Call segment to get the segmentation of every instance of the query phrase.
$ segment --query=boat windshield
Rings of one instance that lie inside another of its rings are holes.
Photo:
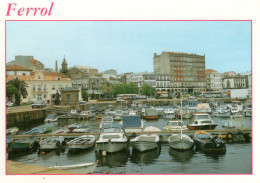
[[[194,120],[203,119],[210,119],[209,115],[195,115],[194,118]]]
[[[121,131],[121,129],[119,128],[106,128],[105,130],[104,128],[104,133],[120,133]]]

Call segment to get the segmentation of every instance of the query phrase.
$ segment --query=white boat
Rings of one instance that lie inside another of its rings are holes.
[[[112,124],[113,122],[113,117],[111,116],[103,116],[100,124],[100,128],[102,128],[103,125],[108,124]]]
[[[136,115],[136,111],[134,110],[130,110],[129,113],[129,115]]]
[[[136,116],[132,115],[127,115],[129,116],[123,116],[123,118],[121,122],[122,125],[126,133],[133,133],[142,132],[144,128],[144,124],[140,117],[141,116],[135,115]]]
[[[133,147],[134,148],[142,152],[145,151],[155,149],[159,147],[158,145],[159,141],[159,135],[154,134],[150,135],[145,134],[138,136],[133,139],[130,140],[131,144]]]
[[[65,145],[64,137],[62,136],[55,136],[48,138],[41,141],[40,141],[39,145],[40,143],[40,150],[52,150],[60,148]]]
[[[105,151],[110,153],[117,152],[123,150],[127,148],[127,138],[120,124],[107,124],[102,126],[101,133],[98,140],[96,141],[96,145],[99,150],[101,151]]]
[[[182,121],[178,120],[174,121],[169,121],[166,126],[163,127],[163,129],[165,129],[167,131],[180,131],[182,127],[183,130],[188,130],[187,126],[185,125],[184,124]]]
[[[95,142],[96,141],[95,136],[91,135],[83,135],[68,142],[67,144],[70,150],[79,149],[86,149],[90,148],[94,146]]]
[[[170,136],[168,140],[170,148],[172,148],[178,150],[187,150],[193,148],[194,144],[194,141],[187,135],[182,133],[182,127],[181,125],[181,129],[179,134],[173,134]],[[182,120],[182,116],[181,114],[181,123],[183,123]],[[181,109],[181,112],[180,112],[182,115],[182,110]],[[182,104],[182,99],[181,101],[181,106]],[[180,108],[182,109],[182,107]]]
[[[57,130],[56,130],[51,133],[54,134],[66,134],[71,131],[67,128],[62,128]]]
[[[58,121],[58,117],[57,114],[50,114],[45,118],[44,123],[50,123],[57,122]]]
[[[78,115],[78,113],[76,109],[71,109],[70,113],[68,114],[73,115]]]
[[[91,118],[95,116],[95,114],[94,114],[90,111],[82,111],[78,114],[81,116],[82,116],[86,117]]]
[[[232,128],[243,128],[245,127],[244,120],[245,120],[244,116],[239,114],[234,114],[236,115],[231,115],[229,120],[227,121],[222,121],[222,125],[223,123],[222,127],[225,128],[229,129]]]
[[[69,132],[73,132],[73,130],[77,128],[82,127],[82,124],[78,123],[74,123],[76,124],[71,124],[66,127],[67,128],[71,131]]]
[[[86,126],[83,126],[75,128],[72,132],[75,133],[87,133],[91,131],[90,127]]]
[[[193,117],[191,121],[191,122],[192,123],[187,125],[188,129],[193,130],[214,130],[216,128],[217,124],[214,123],[209,114],[205,113],[199,113],[197,114],[193,114]]]
[[[119,121],[121,120],[123,115],[123,111],[121,110],[116,110],[116,113],[114,117],[114,120]]]
[[[218,108],[213,112],[213,116],[218,117],[229,117],[231,113],[231,110],[223,108]]]
[[[197,105],[196,112],[199,113],[211,113],[212,112],[210,107],[208,103],[201,103]]]
[[[98,161],[97,162],[89,163],[76,164],[72,165],[55,166],[47,167],[49,168],[62,170],[75,169],[80,168],[84,168],[84,173],[89,174],[95,173],[94,172],[97,165]]]
[[[9,135],[14,135],[18,133],[19,129],[20,128],[14,127],[10,128],[9,127],[6,131],[8,136]]]

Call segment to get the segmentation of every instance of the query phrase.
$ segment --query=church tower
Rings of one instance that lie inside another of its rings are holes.
[[[62,67],[61,72],[63,73],[67,73],[68,72],[66,58],[65,60],[65,55],[63,61],[61,65]]]

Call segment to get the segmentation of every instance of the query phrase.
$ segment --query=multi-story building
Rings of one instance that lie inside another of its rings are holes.
[[[222,89],[223,89],[223,76],[222,74],[217,72],[217,71],[211,69],[207,69],[205,72],[206,80],[206,89],[212,91],[218,91]]]
[[[223,88],[228,89],[243,89],[248,88],[248,80],[246,76],[240,75],[235,75],[237,76],[224,77],[223,82]]]
[[[55,94],[60,90],[63,88],[72,86],[72,82],[71,80],[66,74],[54,72],[45,72],[42,70],[32,70],[25,67],[18,66],[16,65],[12,65],[6,68],[6,73],[7,75],[6,80],[7,82],[16,78],[25,82],[29,86],[26,88],[28,96],[23,96],[22,102],[37,101],[43,101],[43,100],[49,103],[53,102],[55,99]],[[44,64],[43,67],[44,69]]]
[[[175,93],[183,92],[184,93],[190,93],[200,91],[206,89],[205,70],[205,55],[201,56],[196,54],[192,54],[175,52],[165,52],[163,51],[160,55],[154,54],[153,60],[154,68],[154,73],[162,73],[171,75],[172,92]]]
[[[98,69],[88,66],[74,66],[74,68],[75,68],[87,74],[87,75],[94,76],[98,76]]]

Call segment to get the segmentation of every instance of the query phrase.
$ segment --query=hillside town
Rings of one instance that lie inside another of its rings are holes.
[[[206,64],[205,55],[200,55],[194,54],[163,51],[160,55],[154,53],[153,60],[153,64],[154,72],[138,72],[140,73],[131,72],[118,74],[116,70],[112,69],[101,72],[96,68],[86,65],[82,66],[74,65],[64,57],[60,68],[57,60],[53,68],[45,68],[44,61],[40,61],[32,56],[15,56],[14,60],[7,63],[6,68],[6,82],[16,79],[26,82],[26,94],[21,95],[21,103],[32,103],[36,101],[43,101],[47,104],[55,104],[57,92],[61,96],[61,91],[67,88],[75,89],[79,91],[79,101],[87,101],[88,99],[105,100],[115,100],[117,94],[113,89],[115,85],[134,83],[138,88],[137,95],[142,98],[148,97],[159,98],[171,98],[180,96],[181,92],[183,95],[200,96],[210,93],[217,93],[216,97],[245,98],[251,98],[251,72],[237,73],[232,71],[220,73],[212,68],[205,69]],[[145,85],[149,85],[152,89],[147,93],[142,93],[141,88]],[[9,95],[7,90],[8,101],[15,102],[15,97]]]

